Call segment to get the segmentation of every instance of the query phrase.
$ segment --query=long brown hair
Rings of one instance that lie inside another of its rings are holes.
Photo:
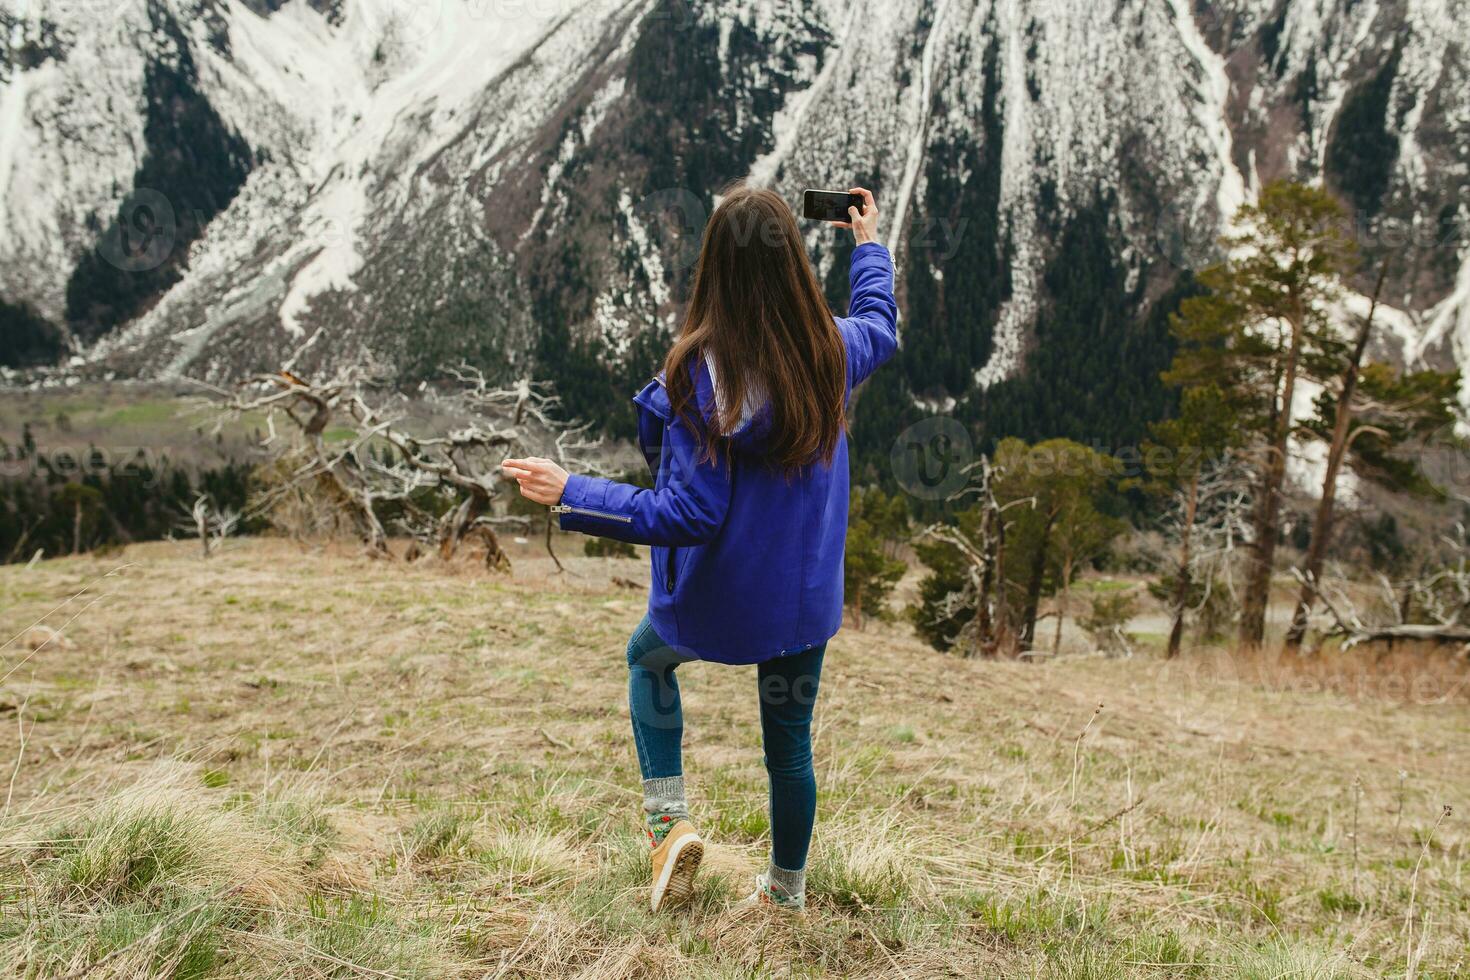
[[[784,200],[772,191],[739,185],[729,189],[706,226],[683,327],[664,363],[665,382],[675,413],[691,422],[704,441],[705,458],[715,458],[726,439],[739,425],[748,400],[763,402],[770,415],[770,430],[763,452],[771,463],[789,472],[816,461],[831,462],[845,428],[846,354],[834,318],[814,275],[792,212]],[[704,419],[697,403],[690,369],[702,357],[709,357],[720,388],[712,419]]]

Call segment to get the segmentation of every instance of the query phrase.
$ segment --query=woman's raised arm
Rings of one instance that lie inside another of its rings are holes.
[[[895,296],[893,259],[887,249],[877,241],[878,210],[871,192],[863,188],[854,188],[849,192],[862,195],[865,205],[861,215],[856,208],[849,208],[851,221],[833,223],[840,227],[851,228],[857,243],[850,264],[850,304],[848,317],[837,321],[847,349],[849,387],[856,387],[893,355],[898,345],[898,309]]]

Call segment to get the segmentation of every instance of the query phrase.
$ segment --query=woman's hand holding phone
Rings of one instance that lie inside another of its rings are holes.
[[[850,188],[849,193],[860,195],[865,203],[861,212],[856,208],[849,208],[850,221],[833,222],[837,227],[851,228],[858,245],[870,242],[878,242],[878,212],[872,192],[862,187]]]
[[[508,458],[502,461],[502,471],[507,477],[516,480],[523,496],[537,503],[550,506],[559,503],[565,490],[569,474],[560,465],[546,458],[533,457],[521,459]]]

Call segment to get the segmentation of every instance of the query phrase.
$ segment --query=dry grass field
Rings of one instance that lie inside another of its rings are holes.
[[[636,764],[626,729],[624,641],[641,614],[640,562],[576,558],[563,576],[527,550],[511,578],[430,562],[408,567],[281,541],[235,541],[208,561],[183,542],[0,569],[0,834],[0,974],[42,977],[1198,977],[1470,976],[1470,887],[1465,822],[1470,784],[1470,667],[1421,655],[1362,656],[1304,665],[1196,653],[1177,662],[1074,656],[1037,664],[962,661],[932,652],[901,623],[844,632],[833,642],[818,710],[819,821],[805,915],[730,910],[763,860],[767,823],[752,671],[697,663],[680,671],[689,719],[686,756],[695,817],[714,846],[694,906],[675,915],[647,915]]]

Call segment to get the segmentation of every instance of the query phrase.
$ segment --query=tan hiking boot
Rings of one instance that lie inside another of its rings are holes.
[[[652,853],[653,882],[650,905],[653,912],[682,905],[688,902],[693,893],[693,882],[703,856],[703,843],[694,827],[686,820],[680,820],[672,828],[662,842]]]

